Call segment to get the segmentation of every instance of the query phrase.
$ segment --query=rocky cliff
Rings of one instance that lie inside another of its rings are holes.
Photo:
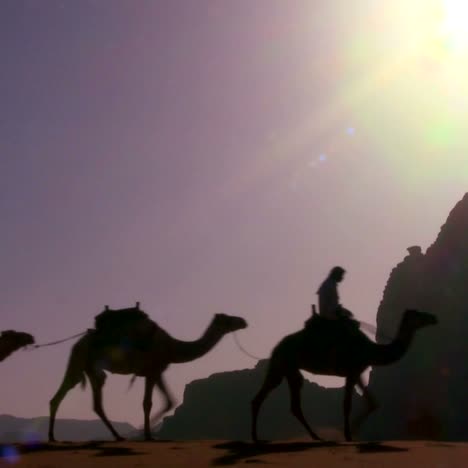
[[[468,209],[468,193],[450,213],[437,238],[424,254],[418,246],[409,247],[409,254],[391,272],[377,315],[378,332],[393,337],[404,309],[413,307],[433,313],[439,318],[440,324],[435,328],[419,333],[408,354],[397,365],[374,369],[371,374],[369,387],[381,403],[381,409],[371,418],[363,429],[363,437],[383,439],[402,438],[430,438],[456,440],[468,439]]]

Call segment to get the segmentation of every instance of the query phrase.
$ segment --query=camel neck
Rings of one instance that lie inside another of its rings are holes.
[[[374,353],[371,365],[376,365],[378,366],[391,364],[401,359],[406,354],[413,339],[415,331],[405,326],[404,322],[402,321],[395,339],[391,343],[383,345],[384,344],[374,344]]]
[[[198,340],[192,341],[185,341],[174,339],[172,345],[173,352],[171,362],[176,363],[181,363],[193,361],[201,357],[210,351],[219,341],[224,335],[213,329],[210,323],[210,325],[204,333]]]

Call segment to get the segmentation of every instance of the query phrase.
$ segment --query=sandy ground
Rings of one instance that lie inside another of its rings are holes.
[[[1,467],[12,466],[36,468],[127,467],[154,467],[165,468],[178,467],[243,466],[247,463],[257,466],[333,468],[343,467],[362,468],[370,467],[383,468],[468,468],[468,443],[451,443],[416,441],[391,441],[383,443],[367,442],[345,443],[331,443],[311,442],[307,440],[278,441],[257,445],[240,441],[181,441],[58,443],[27,447],[18,445],[2,447]]]

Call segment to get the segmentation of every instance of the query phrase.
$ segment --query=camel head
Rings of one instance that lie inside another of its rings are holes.
[[[429,326],[438,324],[438,320],[436,316],[432,314],[425,312],[420,311],[413,309],[408,309],[404,311],[403,320],[403,324],[407,327],[413,330],[418,330]]]
[[[6,342],[10,343],[13,346],[18,349],[25,346],[30,345],[35,343],[34,337],[28,333],[13,331],[15,330],[7,330],[1,332],[0,338]]]
[[[19,332],[18,341],[19,342],[21,343],[22,347],[25,346],[31,345],[35,343],[35,339],[34,338],[31,334],[23,332]]]
[[[222,334],[233,332],[247,327],[247,322],[243,318],[220,313],[214,315],[215,316],[212,322],[211,326]]]
[[[23,347],[34,343],[34,339],[33,336],[27,333],[12,331],[14,330],[7,330],[1,332],[0,337],[0,361],[2,361],[19,349]]]

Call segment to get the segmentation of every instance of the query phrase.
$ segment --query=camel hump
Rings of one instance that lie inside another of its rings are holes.
[[[123,335],[132,334],[133,332],[146,334],[151,333],[160,328],[144,311],[139,308],[139,302],[135,307],[116,309],[110,309],[107,305],[104,310],[95,317],[95,328],[97,332],[107,334],[109,333]]]
[[[327,325],[330,323],[330,319],[328,319],[316,313],[315,306],[312,314],[305,322],[303,327],[307,329],[315,327],[320,326],[323,324]]]
[[[330,319],[317,315],[313,315],[304,323],[304,329],[306,332],[306,336],[318,338],[328,337],[331,341],[336,340],[361,339],[364,337],[367,341],[367,338],[364,333],[360,330],[360,324],[356,320],[345,317],[338,319]]]

